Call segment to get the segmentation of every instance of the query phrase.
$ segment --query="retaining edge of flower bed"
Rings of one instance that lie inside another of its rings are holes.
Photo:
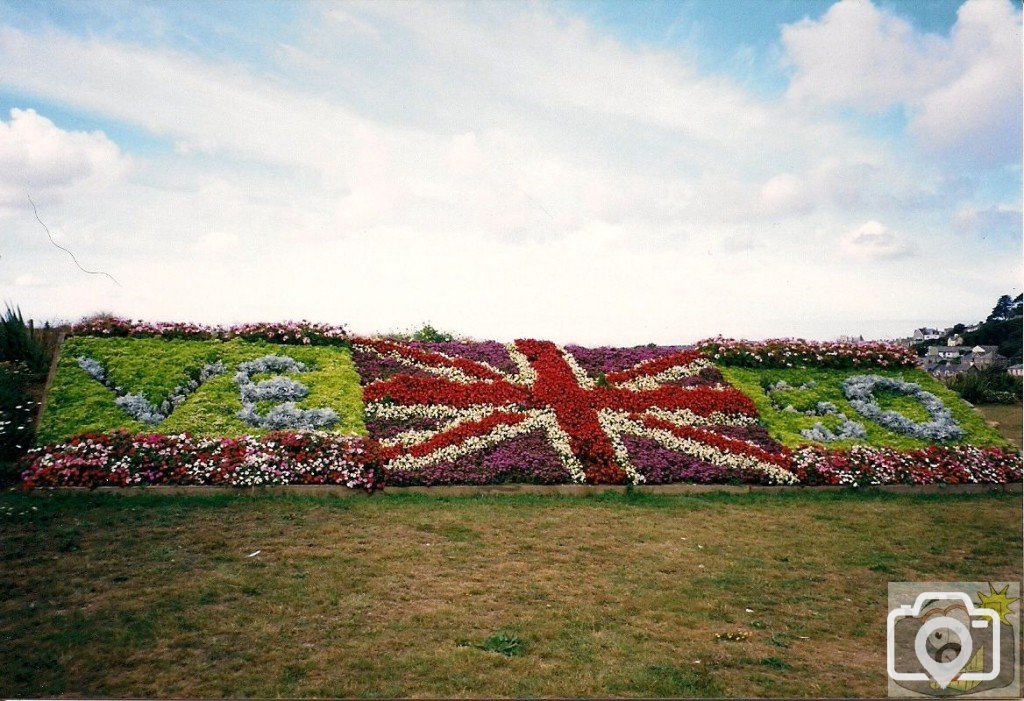
[[[396,494],[415,494],[442,497],[463,497],[505,495],[590,496],[611,493],[625,494],[630,491],[656,495],[695,495],[717,493],[741,494],[760,493],[829,492],[884,492],[900,494],[973,494],[998,492],[1024,494],[1024,482],[1001,484],[925,484],[919,485],[893,484],[862,487],[827,485],[787,485],[783,486],[708,484],[676,484],[627,486],[619,485],[584,485],[580,484],[548,485],[518,484],[387,487],[372,493],[364,490],[356,490],[340,485],[277,485],[253,487],[243,487],[212,485],[162,485],[119,487],[63,487],[37,488],[27,493],[109,493],[136,496],[150,494],[165,495],[240,494],[272,494],[325,495],[348,497]]]

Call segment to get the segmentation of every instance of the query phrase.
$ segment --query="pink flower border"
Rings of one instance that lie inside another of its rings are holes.
[[[881,368],[916,367],[919,362],[913,349],[882,342],[851,343],[841,342],[823,342],[784,338],[761,341],[748,341],[717,337],[697,342],[696,347],[707,357],[719,364],[752,367],[796,367],[800,366],[843,369],[876,367]]]
[[[212,339],[228,340],[238,338],[251,341],[258,340],[294,345],[342,345],[348,342],[348,333],[344,325],[331,325],[307,321],[264,322],[233,325],[227,327],[178,322],[150,322],[114,317],[73,324],[68,335],[108,337],[155,337],[171,339],[205,340]]]

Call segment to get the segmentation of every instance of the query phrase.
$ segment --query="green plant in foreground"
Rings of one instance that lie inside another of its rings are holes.
[[[39,375],[30,371],[25,362],[0,362],[0,461],[13,461],[20,456],[31,446],[33,438],[33,424],[38,404],[33,390]],[[0,470],[0,484],[5,483],[17,473],[13,468]]]
[[[24,321],[20,308],[11,306],[8,302],[5,312],[0,319],[0,362],[25,362],[33,372],[45,372],[48,366],[46,355],[42,346],[34,336]]]
[[[792,669],[791,665],[775,657],[766,657],[761,660],[760,664],[769,668],[781,671],[786,671]]]
[[[470,647],[489,652],[500,654],[509,657],[519,657],[523,655],[525,651],[525,643],[517,636],[503,632],[493,634],[482,643],[473,643],[465,639],[460,639],[457,643],[457,647]]]

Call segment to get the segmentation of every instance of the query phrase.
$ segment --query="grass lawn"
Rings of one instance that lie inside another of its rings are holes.
[[[999,425],[996,430],[1006,439],[1012,442],[1018,449],[1024,446],[1022,420],[1024,420],[1024,410],[1020,404],[1013,405],[980,405],[976,407],[988,421],[997,421]]]
[[[882,695],[885,691],[885,610],[887,581],[1016,579],[1022,570],[1019,494],[918,496],[821,492],[750,495],[442,498],[407,495],[348,498],[231,494],[185,497],[100,494],[0,495],[0,694],[7,696],[463,696]],[[734,642],[715,637],[726,633],[746,638]]]

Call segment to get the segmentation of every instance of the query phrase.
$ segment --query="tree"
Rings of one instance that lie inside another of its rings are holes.
[[[1002,295],[988,317],[986,321],[1001,321],[1009,319],[1013,314],[1014,301],[1009,295]]]

